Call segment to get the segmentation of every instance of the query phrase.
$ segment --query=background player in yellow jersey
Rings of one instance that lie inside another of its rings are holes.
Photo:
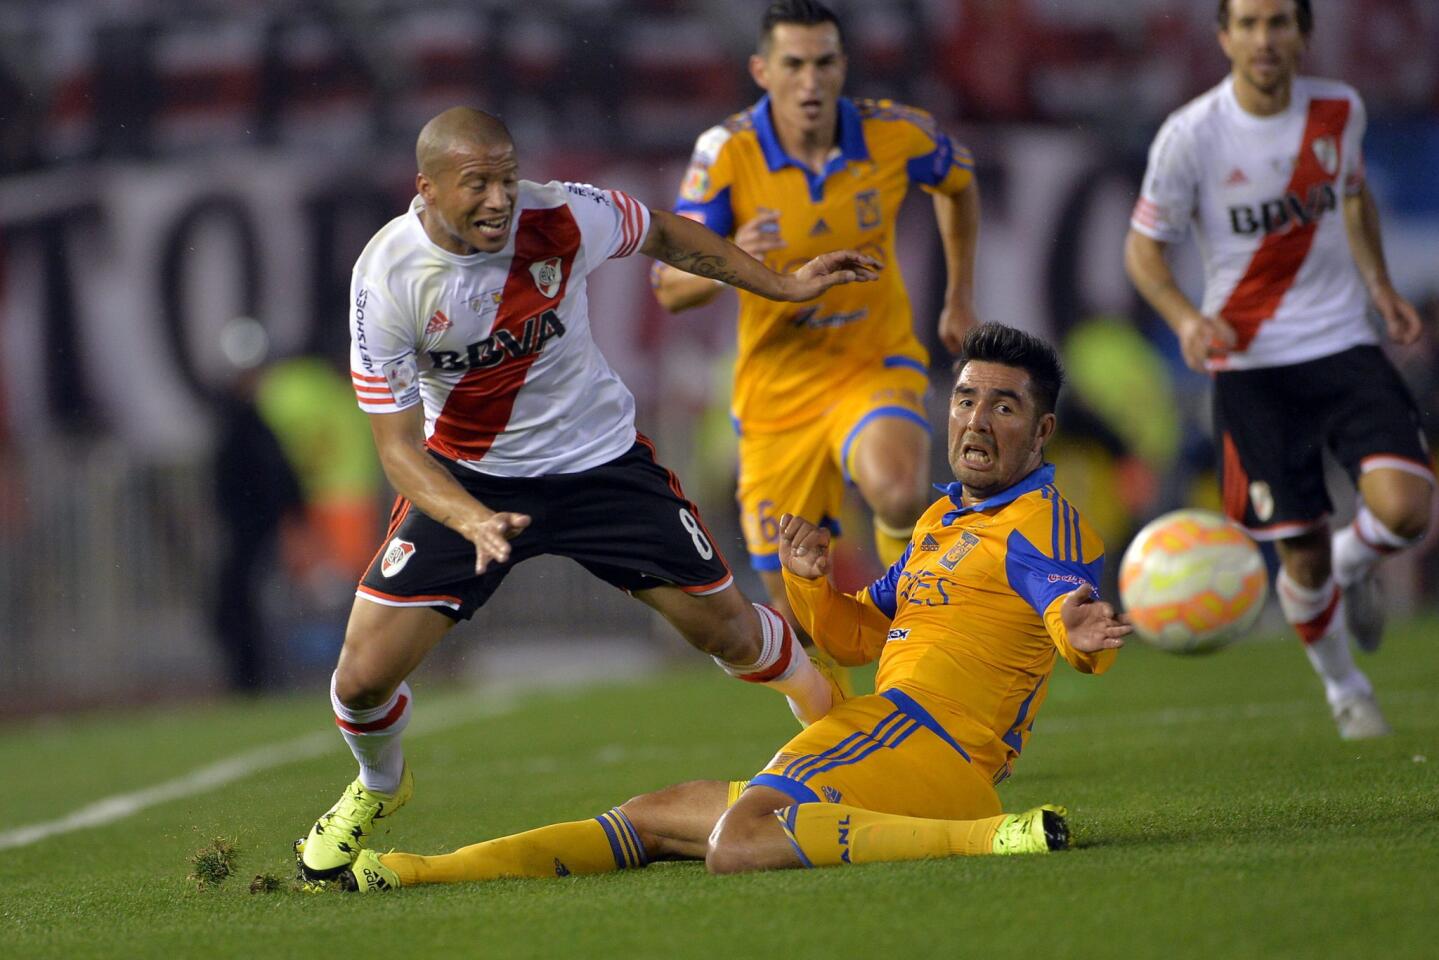
[[[778,557],[778,517],[783,510],[835,529],[846,481],[853,482],[873,512],[880,560],[887,566],[902,553],[914,523],[928,502],[929,426],[923,403],[929,356],[913,334],[910,305],[895,256],[894,229],[900,205],[912,183],[932,193],[947,266],[947,290],[939,322],[939,337],[953,351],[974,322],[970,297],[980,208],[970,153],[950,140],[926,112],[887,101],[853,100],[840,96],[847,71],[840,26],[833,12],[811,0],[782,0],[771,5],[762,21],[758,50],[749,60],[750,74],[766,94],[758,103],[700,135],[675,211],[698,220],[772,266],[801,262],[836,245],[858,248],[883,264],[879,280],[861,292],[833,291],[814,301],[780,307],[741,293],[733,410],[740,447],[739,503],[747,548],[776,606],[787,613]],[[661,266],[653,273],[658,300],[676,312],[708,302],[720,289],[712,281]]]
[[[714,872],[1000,853],[1044,852],[1068,845],[1064,808],[1051,806],[1005,815],[995,790],[1025,746],[1058,656],[1085,674],[1105,671],[1131,627],[1092,591],[1101,578],[1104,547],[1054,485],[1054,467],[1043,462],[1043,446],[1055,431],[1054,405],[1063,375],[1052,347],[1016,329],[988,323],[965,337],[950,409],[947,456],[957,479],[919,520],[910,546],[884,577],[854,596],[837,592],[828,579],[829,531],[788,513],[781,519],[780,550],[786,587],[797,614],[819,645],[844,664],[879,660],[876,694],[845,700],[782,747],[761,773],[746,783],[700,780],[637,797],[593,819],[557,824],[433,857],[365,851],[341,884],[366,891],[432,882],[590,873],[642,866],[654,859],[703,858]]]

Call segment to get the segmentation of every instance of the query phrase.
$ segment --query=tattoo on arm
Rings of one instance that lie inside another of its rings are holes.
[[[758,292],[758,287],[740,278],[726,257],[714,254],[707,254],[691,249],[684,249],[676,245],[673,240],[666,238],[662,248],[658,253],[659,259],[679,269],[695,275],[719,281],[728,285],[753,292]]]

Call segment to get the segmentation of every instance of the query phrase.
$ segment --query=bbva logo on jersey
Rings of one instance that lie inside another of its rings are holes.
[[[1271,200],[1255,205],[1235,205],[1228,208],[1233,233],[1244,236],[1260,233],[1266,235],[1285,231],[1294,226],[1302,227],[1317,222],[1324,213],[1335,209],[1338,205],[1337,193],[1332,183],[1322,183],[1310,188],[1307,198],[1301,198],[1292,191],[1279,199]]]
[[[457,351],[427,351],[435,370],[483,369],[495,367],[508,360],[526,357],[540,352],[548,340],[564,335],[566,329],[557,312],[551,309],[525,320],[517,335],[510,329],[497,329],[486,339],[467,345],[464,353]]]

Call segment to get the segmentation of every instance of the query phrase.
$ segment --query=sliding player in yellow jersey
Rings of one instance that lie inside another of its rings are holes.
[[[929,113],[888,101],[852,100],[841,96],[846,68],[840,25],[832,12],[814,0],[779,0],[764,15],[758,50],[749,60],[750,75],[766,94],[757,104],[700,135],[675,211],[699,221],[777,269],[838,245],[860,249],[883,264],[879,279],[862,290],[835,290],[809,303],[778,306],[741,293],[733,410],[740,451],[739,505],[747,549],[776,607],[788,615],[780,572],[778,518],[784,510],[835,530],[847,481],[855,485],[873,512],[879,557],[886,567],[902,553],[915,521],[928,503],[929,425],[923,401],[928,383],[928,355],[912,331],[911,308],[896,258],[895,225],[901,203],[912,183],[932,194],[948,273],[938,335],[951,351],[974,322],[970,296],[980,209],[970,153],[939,130]],[[653,273],[657,299],[670,311],[684,310],[710,301],[720,289],[711,281],[662,266]]]
[[[1131,627],[1093,592],[1102,575],[1103,545],[1054,485],[1054,467],[1043,462],[1043,446],[1055,431],[1054,405],[1063,375],[1052,347],[1016,329],[987,323],[965,337],[949,416],[948,455],[956,480],[919,520],[909,549],[884,577],[856,595],[840,594],[828,581],[829,531],[788,513],[781,519],[780,552],[786,585],[797,616],[822,648],[851,666],[878,658],[877,694],[846,700],[784,745],[757,776],[746,782],[697,781],[637,797],[593,819],[556,824],[430,857],[365,850],[340,884],[361,891],[508,876],[562,876],[640,867],[652,860],[702,858],[716,872],[972,855],[1045,852],[1068,846],[1064,808],[1047,806],[1005,815],[994,787],[1008,776],[1028,740],[1059,656],[1083,673],[1102,673]]]

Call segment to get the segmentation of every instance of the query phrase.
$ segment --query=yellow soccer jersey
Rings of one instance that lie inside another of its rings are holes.
[[[1103,544],[1054,486],[1054,466],[1046,464],[1006,491],[970,507],[960,507],[958,482],[918,520],[910,546],[883,578],[853,596],[840,593],[824,578],[804,580],[785,572],[786,589],[798,619],[820,645],[843,664],[857,665],[879,658],[876,692],[897,688],[930,705],[940,723],[969,751],[977,768],[1000,780],[1023,748],[1044,699],[1057,653],[1083,673],[1101,673],[1113,662],[1115,650],[1084,654],[1070,647],[1059,613],[1061,598],[1084,582],[1097,589],[1102,576]]]
[[[780,303],[740,292],[739,351],[735,368],[733,410],[741,429],[769,432],[786,429],[822,414],[833,401],[834,386],[879,364],[913,366],[927,373],[927,355],[913,334],[910,305],[895,256],[894,231],[897,213],[911,183],[933,192],[956,194],[971,185],[973,164],[970,152],[939,131],[929,113],[887,101],[840,99],[838,148],[820,175],[789,159],[775,135],[768,97],[699,136],[675,211],[698,220],[725,237],[766,208],[779,211],[778,227],[785,246],[766,255],[768,266],[789,273],[819,254],[843,248],[859,249],[884,265],[877,282],[836,287],[817,300],[801,304]]]

